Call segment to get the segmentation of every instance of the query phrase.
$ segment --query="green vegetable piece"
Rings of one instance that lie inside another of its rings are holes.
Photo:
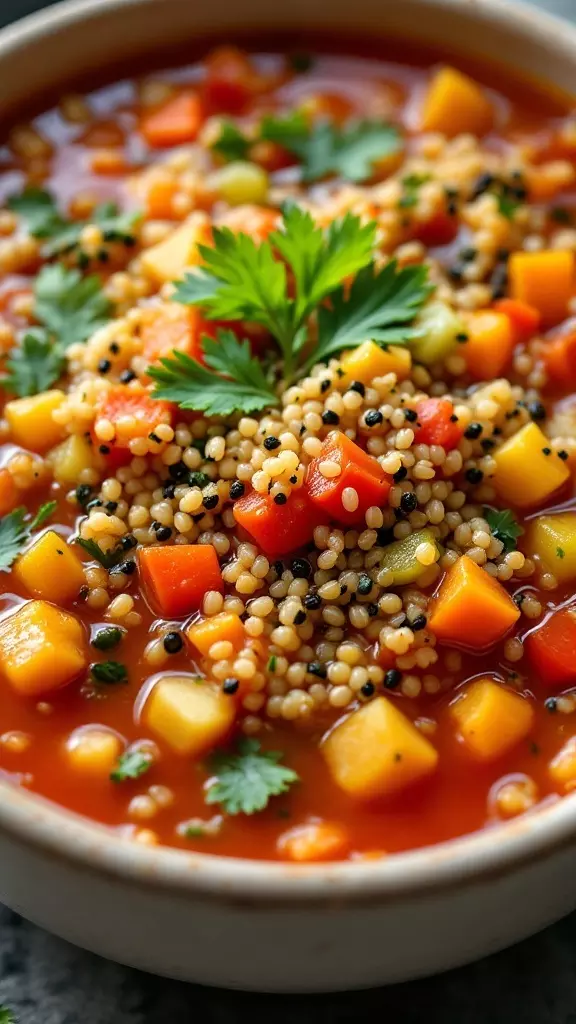
[[[123,664],[116,661],[93,663],[90,670],[92,678],[95,682],[110,685],[126,682],[128,677],[127,669]]]
[[[524,529],[518,524],[513,512],[509,509],[499,510],[486,507],[484,510],[484,516],[494,537],[502,542],[504,546],[504,553],[508,553],[516,549],[517,545],[517,539],[524,533]]]
[[[465,325],[461,318],[446,304],[440,301],[434,301],[424,307],[413,325],[414,335],[410,345],[414,360],[428,366],[444,360],[457,345],[457,338],[459,334],[465,333]]]
[[[91,642],[93,647],[99,650],[103,651],[111,649],[118,645],[124,637],[124,631],[118,627],[110,626],[98,630]]]
[[[414,532],[407,537],[394,542],[386,547],[381,562],[381,568],[391,570],[394,576],[392,586],[400,586],[415,582],[426,570],[427,566],[418,561],[416,557],[416,550],[421,544],[430,543],[436,548],[436,561],[440,556],[440,551],[433,532],[428,527]]]
[[[214,753],[207,764],[215,777],[209,783],[205,799],[207,804],[220,804],[223,810],[230,815],[242,813],[250,815],[265,808],[271,797],[285,793],[299,778],[295,771],[279,763],[283,753],[276,751],[261,752],[260,741],[246,738],[239,741],[236,753],[221,751]]]
[[[152,766],[153,762],[152,757],[149,753],[136,749],[132,749],[125,752],[120,756],[114,768],[110,774],[110,779],[114,782],[120,782],[137,779],[148,771]]]

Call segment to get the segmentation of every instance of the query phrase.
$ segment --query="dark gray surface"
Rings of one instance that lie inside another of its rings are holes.
[[[113,964],[83,952],[29,924],[7,910],[0,907],[0,1002],[12,1006],[21,1024],[188,1024],[194,1020],[206,1024],[233,1024],[260,1018],[274,1024],[345,1024],[372,1018],[385,1024],[419,1024],[432,1019],[447,1024],[567,1024],[576,1024],[576,913],[532,939],[481,962],[440,977],[390,988],[337,996],[293,997],[254,996],[200,988],[154,978]],[[46,5],[42,0],[0,0],[0,26]],[[548,0],[539,5],[576,19],[576,0]]]

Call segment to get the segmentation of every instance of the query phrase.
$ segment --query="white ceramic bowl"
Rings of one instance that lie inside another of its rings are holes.
[[[302,867],[219,858],[122,842],[103,829],[0,781],[0,899],[26,917],[77,944],[110,958],[153,972],[214,985],[272,991],[324,991],[391,982],[440,971],[493,952],[549,924],[576,907],[576,795],[492,830],[418,852],[394,855],[382,861]],[[214,31],[233,41],[235,28],[277,28],[280,47],[282,28],[317,28],[327,23],[331,30],[414,35],[472,55],[484,55],[570,91],[576,80],[576,29],[534,10],[493,0],[331,0],[329,12],[319,0],[296,0],[276,5],[264,0],[87,0],[63,3],[0,32],[0,91],[3,113],[91,69]]]

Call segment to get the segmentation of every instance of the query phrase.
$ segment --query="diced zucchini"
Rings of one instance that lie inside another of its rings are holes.
[[[466,328],[463,321],[446,303],[439,301],[430,303],[424,308],[414,324],[414,329],[418,332],[416,336],[411,342],[411,349],[414,360],[428,366],[442,361],[447,357],[457,344],[457,336],[465,334]]]
[[[386,547],[381,562],[381,567],[392,571],[394,575],[392,586],[398,586],[413,583],[426,571],[428,567],[439,559],[440,551],[433,532],[429,527],[414,532],[407,537],[392,543]],[[432,545],[437,554],[431,561],[420,561],[416,555],[417,549],[424,544]]]

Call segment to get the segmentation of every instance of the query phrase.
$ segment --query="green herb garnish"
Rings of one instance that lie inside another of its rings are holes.
[[[121,641],[125,632],[118,627],[109,626],[99,629],[92,639],[92,646],[99,650],[108,650],[118,645]]]
[[[119,782],[137,779],[144,774],[151,768],[153,761],[151,755],[143,751],[135,749],[136,750],[128,750],[119,757],[115,767],[110,774],[110,779],[115,782]]]
[[[563,559],[565,556],[565,552],[563,548],[558,546],[556,549],[556,555],[559,559]]]
[[[274,672],[276,668],[277,663],[277,659],[276,655],[270,655],[267,665],[267,671]]]
[[[421,186],[430,180],[431,176],[428,174],[412,174],[404,177],[401,182],[403,189],[403,194],[398,203],[399,208],[405,209],[414,207],[417,203],[419,190]]]
[[[242,160],[246,158],[250,147],[250,142],[232,121],[225,119],[220,122],[220,134],[216,140],[212,145],[212,150],[228,161]]]
[[[124,552],[121,547],[116,548],[112,551],[108,552],[103,551],[95,540],[91,539],[86,540],[80,537],[75,537],[74,542],[85,550],[91,557],[99,562],[102,566],[108,570],[112,568],[122,559]]]
[[[33,531],[41,527],[54,511],[57,503],[53,500],[42,505],[35,516],[27,521],[27,510],[23,507],[18,508],[0,519],[0,569],[6,569],[10,567],[18,556],[24,546],[29,541]]]
[[[94,682],[111,685],[127,681],[128,675],[126,667],[121,662],[111,661],[95,663],[91,665],[90,672]]]
[[[134,211],[122,213],[114,202],[108,202],[98,205],[87,220],[79,221],[67,219],[60,214],[53,196],[47,191],[33,187],[24,190],[21,194],[10,197],[7,202],[8,208],[20,216],[32,236],[45,241],[40,250],[42,257],[48,259],[68,253],[79,246],[82,231],[87,224],[94,224],[100,227],[105,242],[119,241],[131,245],[134,241],[133,229],[141,215]]]
[[[285,793],[300,778],[295,771],[279,763],[282,756],[281,752],[275,751],[261,752],[259,740],[245,738],[238,742],[237,753],[221,752],[214,753],[208,763],[214,777],[209,783],[205,798],[207,804],[220,804],[223,810],[230,815],[242,813],[250,815],[265,808],[271,797]]]
[[[3,1004],[0,1007],[0,1024],[18,1024],[17,1019],[15,1016],[13,1011],[8,1007]]]
[[[511,509],[497,510],[498,509],[484,508],[484,516],[494,537],[503,543],[505,553],[515,550],[517,546],[516,542],[518,538],[524,533],[524,529],[519,525]]]

